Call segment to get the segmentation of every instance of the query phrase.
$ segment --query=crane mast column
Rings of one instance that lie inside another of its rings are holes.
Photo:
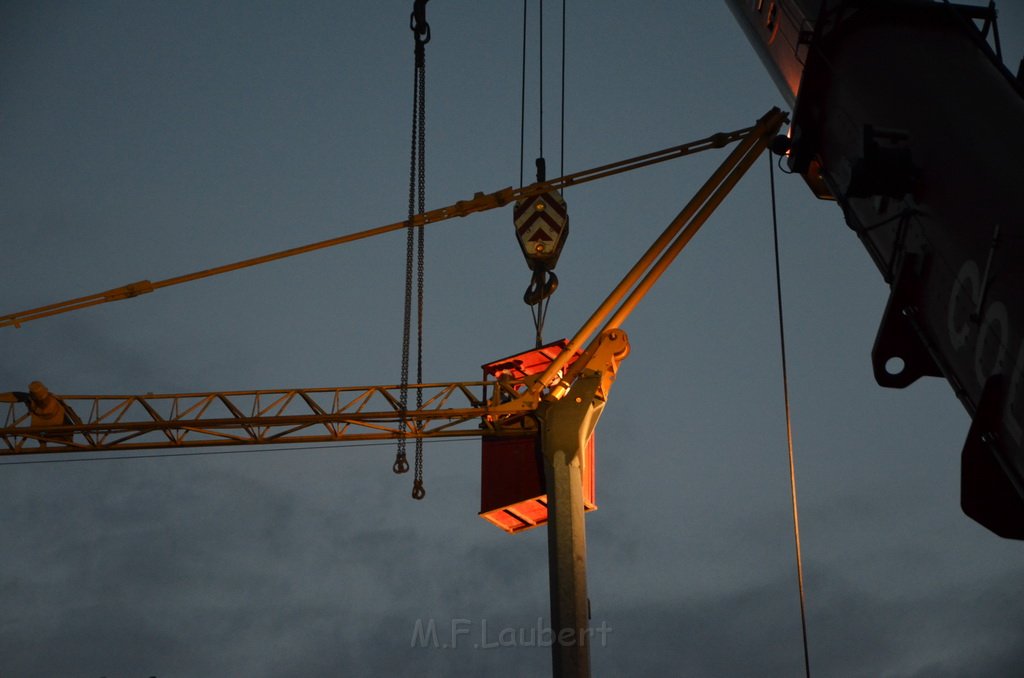
[[[563,399],[543,403],[538,409],[548,505],[548,538],[553,674],[557,678],[590,677],[589,630],[589,602],[586,579],[586,540],[582,481],[586,442],[594,430],[605,404],[597,395],[601,380],[598,374],[579,378]]]

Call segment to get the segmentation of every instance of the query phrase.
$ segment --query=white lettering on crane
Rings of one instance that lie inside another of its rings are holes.
[[[980,285],[980,272],[977,265],[971,260],[967,260],[961,267],[953,283],[947,310],[947,325],[950,341],[954,349],[959,350],[965,346],[970,331],[969,312],[962,313],[962,321],[957,326],[956,313],[958,306],[964,303],[960,296],[967,294],[966,305],[969,309],[976,304],[976,298]]]
[[[1001,301],[994,301],[986,305],[982,319],[978,329],[973,352],[973,376],[977,381],[979,393],[991,375],[1001,370],[1006,358],[1010,337],[1010,328],[1007,308]],[[951,286],[947,309],[947,329],[949,341],[954,351],[959,352],[967,346],[972,331],[971,312],[977,307],[982,287],[981,274],[978,266],[973,260],[965,260]],[[1009,380],[1002,418],[1004,426],[1018,446],[1024,439],[1024,428],[1018,418],[1015,405],[1018,399],[1024,368],[1024,341],[1022,341],[1015,356],[1012,368],[1009,372]],[[990,346],[989,337],[994,332],[998,334],[992,338],[997,341],[995,355],[986,360],[986,346]]]
[[[1008,320],[1006,306],[999,301],[987,304],[975,346],[974,364],[975,374],[979,384],[983,386],[990,375],[997,373],[1004,362],[1009,339],[1008,334]],[[987,366],[985,363],[989,334],[996,327],[998,327],[997,348],[994,359]]]

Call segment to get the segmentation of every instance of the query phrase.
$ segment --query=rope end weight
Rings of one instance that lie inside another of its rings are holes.
[[[424,488],[422,480],[415,480],[413,485],[413,489],[411,495],[413,499],[418,500],[422,500],[425,496],[426,493]]]
[[[409,465],[407,460],[404,456],[396,459],[392,469],[395,474],[403,474],[409,471]]]

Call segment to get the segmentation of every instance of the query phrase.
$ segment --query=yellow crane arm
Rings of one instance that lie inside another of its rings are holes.
[[[424,407],[404,413],[407,430],[399,428],[403,417],[398,395],[400,386],[379,386],[114,396],[78,395],[52,396],[63,410],[63,424],[43,424],[36,419],[32,401],[0,403],[0,413],[6,413],[0,433],[0,455],[262,444],[314,443],[418,438],[500,435],[499,425],[530,411],[530,405],[512,406],[523,387],[522,380],[489,380],[485,381],[412,385],[408,388],[424,390]],[[493,405],[504,402],[501,414],[492,413]]]
[[[592,398],[603,403],[614,381],[619,362],[629,354],[629,343],[620,325],[767,146],[787,117],[775,108],[742,134],[742,141],[677,216],[543,372],[525,378],[409,385],[424,392],[424,407],[403,412],[396,386],[381,386],[124,396],[55,396],[35,381],[27,394],[0,394],[0,411],[8,410],[0,434],[0,455],[31,453],[353,441],[513,434],[535,429],[537,423],[528,415],[565,397],[579,377],[598,377]]]
[[[673,159],[724,146],[743,139],[757,131],[756,126],[734,131],[714,134],[709,137],[563,176],[552,180],[518,188],[509,187],[489,193],[478,192],[471,198],[415,216],[412,221],[413,226],[422,226],[500,207],[517,201]],[[26,322],[114,301],[131,298],[163,288],[226,273],[339,245],[398,230],[408,227],[409,221],[401,221],[208,269],[153,282],[145,280],[60,302],[0,316],[0,327],[19,327]]]

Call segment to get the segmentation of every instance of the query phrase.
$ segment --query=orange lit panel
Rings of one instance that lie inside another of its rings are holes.
[[[519,437],[483,437],[482,443],[481,488],[481,507],[480,516],[508,532],[513,533],[546,524],[548,515],[543,466],[536,433]],[[482,366],[485,375],[495,378],[505,376],[515,379],[542,373],[560,353],[567,348],[568,342],[564,339],[532,350],[495,361]],[[582,482],[585,511],[595,510],[594,439],[592,435],[586,447]],[[579,358],[581,352],[577,351],[566,367]]]
[[[491,362],[482,366],[486,376],[495,377],[506,375],[514,379],[542,373],[561,352],[565,350],[568,345],[568,341],[563,339],[543,346],[539,348]],[[577,350],[566,366],[570,365],[583,353]]]
[[[515,533],[545,524],[548,517],[543,468],[536,436],[508,438],[483,437],[481,476],[481,517],[509,533]],[[591,436],[586,447],[582,483],[585,511],[595,510],[594,436]]]

